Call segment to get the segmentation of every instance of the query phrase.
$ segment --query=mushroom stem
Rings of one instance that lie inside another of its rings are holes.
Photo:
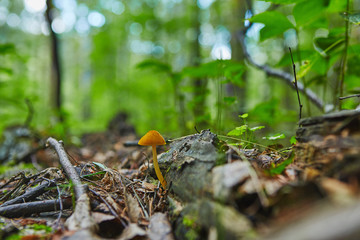
[[[161,173],[157,159],[156,145],[152,145],[153,161],[153,163],[155,170],[156,175],[164,189],[166,189],[166,181],[163,177],[162,173]]]

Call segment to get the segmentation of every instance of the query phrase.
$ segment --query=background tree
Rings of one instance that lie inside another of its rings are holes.
[[[359,29],[354,25],[359,7],[358,1],[345,1],[331,0],[311,1],[295,0],[239,1],[227,0],[223,1],[205,0],[192,1],[138,0],[123,1],[117,0],[67,1],[53,0],[53,7],[47,7],[45,0],[1,0],[0,5],[1,18],[0,53],[1,62],[0,81],[2,128],[12,123],[23,122],[27,114],[25,99],[29,99],[34,107],[33,127],[50,131],[49,134],[63,133],[65,125],[75,134],[105,128],[109,119],[120,111],[127,112],[139,132],[156,129],[174,136],[194,131],[194,127],[215,129],[219,133],[228,131],[238,124],[234,118],[240,112],[249,112],[249,122],[267,123],[269,132],[277,132],[279,127],[289,138],[294,132],[298,109],[296,95],[292,85],[293,78],[288,47],[293,49],[302,98],[310,103],[304,106],[305,117],[333,110],[340,93],[335,90],[343,86],[343,95],[359,93],[358,44]],[[51,89],[56,86],[49,78],[52,67],[50,63],[51,36],[56,36],[61,43],[58,56],[63,65],[58,72],[62,79],[58,89],[63,94],[52,94]],[[64,123],[58,123],[56,119],[57,113],[48,105],[56,95],[57,105],[66,117]],[[342,99],[342,108],[347,109],[355,108],[358,104],[358,98]],[[46,16],[51,17],[51,29],[47,23]]]

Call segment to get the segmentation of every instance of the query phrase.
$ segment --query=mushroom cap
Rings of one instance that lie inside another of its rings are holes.
[[[165,145],[166,143],[164,139],[157,130],[151,130],[145,134],[139,141],[138,144],[144,146],[161,145]]]

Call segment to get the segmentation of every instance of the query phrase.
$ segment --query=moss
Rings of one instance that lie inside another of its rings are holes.
[[[185,237],[185,239],[190,240],[195,240],[199,238],[197,231],[193,230],[195,229],[190,229],[190,230],[186,232]]]
[[[227,161],[228,160],[224,157],[219,158],[221,157],[217,158],[216,163],[215,161],[215,166],[224,165]]]
[[[185,215],[187,216],[184,216],[183,220],[183,224],[188,227],[193,227],[195,224],[195,220],[193,216]]]
[[[49,226],[41,224],[35,224],[28,226],[28,227],[33,229],[37,231],[43,230],[47,233],[50,233],[52,230],[53,229]]]

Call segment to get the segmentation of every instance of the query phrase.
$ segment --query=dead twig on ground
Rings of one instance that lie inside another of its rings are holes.
[[[90,233],[94,233],[99,227],[91,216],[90,198],[87,194],[87,185],[82,184],[80,178],[72,164],[67,156],[66,152],[63,147],[62,142],[50,137],[47,141],[47,144],[54,148],[57,153],[59,157],[60,163],[64,169],[66,174],[70,181],[73,185],[76,199],[76,204],[74,213],[68,218],[66,223],[70,231],[71,230],[86,230]]]
[[[55,186],[55,181],[51,180],[52,181],[45,182],[27,192],[21,195],[2,204],[1,207],[3,207],[11,205],[18,203],[25,202],[29,201],[39,196],[48,190],[48,188]]]
[[[231,145],[228,145],[229,148],[234,150],[242,160],[248,164],[249,174],[255,188],[260,201],[261,205],[265,207],[269,206],[269,201],[259,180],[259,178],[256,172],[244,154],[237,148]]]
[[[118,214],[115,210],[106,199],[102,197],[99,193],[91,189],[88,190],[93,193],[95,196],[99,197],[102,202],[106,205],[112,215],[120,221],[124,228],[128,227],[127,226],[127,224],[125,222]]]
[[[29,216],[32,214],[46,212],[56,211],[60,209],[60,202],[62,202],[63,208],[71,208],[72,204],[72,203],[71,199],[57,199],[55,200],[49,200],[32,202],[24,203],[20,203],[2,207],[1,205],[0,210],[0,215],[5,217],[12,218],[20,217],[25,216]]]
[[[64,169],[67,176],[73,185],[76,198],[77,199],[79,199],[82,194],[86,194],[87,190],[86,189],[86,185],[82,184],[80,178],[75,169],[68,158],[65,150],[63,147],[62,142],[60,142],[55,139],[50,137],[47,141],[47,144],[54,148],[57,153],[58,154],[60,163],[63,168]]]

